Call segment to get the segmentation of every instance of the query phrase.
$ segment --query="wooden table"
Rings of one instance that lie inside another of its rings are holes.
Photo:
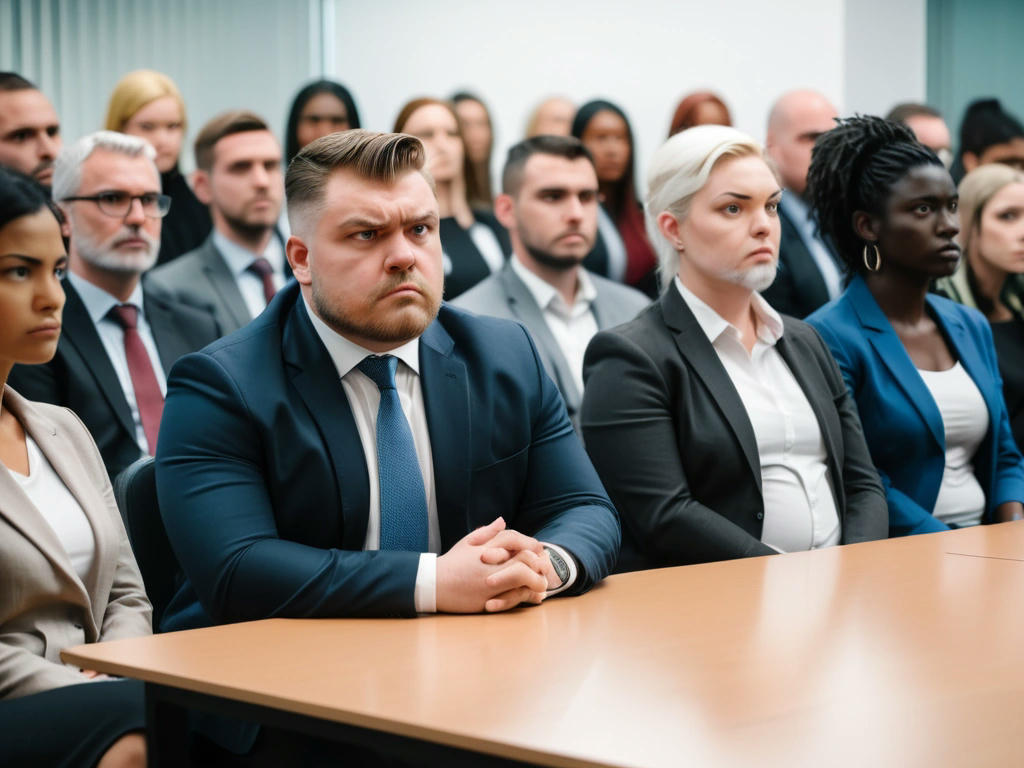
[[[1023,522],[785,555],[612,576],[584,597],[552,600],[540,607],[487,616],[436,616],[410,620],[270,620],[84,646],[64,651],[66,662],[147,681],[156,690],[206,693],[205,704],[226,700],[248,702],[257,714],[284,711],[298,726],[341,723],[342,734],[390,734],[401,748],[468,750],[502,758],[558,766],[1024,766],[1024,528]]]

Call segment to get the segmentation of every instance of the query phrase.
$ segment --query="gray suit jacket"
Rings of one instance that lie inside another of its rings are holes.
[[[212,312],[222,334],[226,335],[249,323],[252,318],[233,274],[213,242],[211,234],[198,248],[150,271],[144,278],[146,283],[164,290],[183,303],[207,309]]]
[[[451,302],[455,306],[480,314],[516,320],[526,326],[536,344],[545,368],[560,390],[573,423],[577,424],[582,395],[577,386],[568,364],[545,320],[541,309],[525,284],[507,261],[503,268]],[[600,331],[631,321],[650,301],[647,296],[636,290],[588,271],[588,275],[598,293],[591,307]]]
[[[77,668],[61,663],[59,651],[75,645],[150,634],[151,608],[101,458],[86,428],[73,412],[65,408],[27,401],[7,386],[3,391],[3,406],[17,418],[81,506],[94,532],[95,548],[93,564],[84,581],[78,577],[57,535],[4,467],[0,467],[0,607],[0,699],[18,697],[66,685],[85,682]]]

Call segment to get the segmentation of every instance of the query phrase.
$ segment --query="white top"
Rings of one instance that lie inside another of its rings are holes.
[[[582,372],[584,356],[589,341],[599,330],[592,306],[597,294],[596,288],[584,269],[576,269],[578,284],[575,300],[571,307],[566,304],[559,291],[524,266],[515,254],[511,260],[511,267],[523,282],[541,310],[545,321],[570,369],[578,392],[582,393],[584,388]]]
[[[284,271],[285,255],[281,240],[275,232],[271,237],[263,253],[255,253],[230,240],[215,229],[213,233],[213,243],[224,259],[229,269],[234,276],[240,292],[252,318],[260,315],[267,305],[261,277],[248,270],[253,262],[261,256],[269,262],[273,270],[272,279],[276,290],[280,290],[286,282]]]
[[[798,233],[808,250],[820,272],[831,300],[842,294],[842,277],[838,264],[817,233],[817,225],[806,202],[797,194],[787,190],[782,197],[781,204],[798,229]]]
[[[838,544],[841,539],[841,528],[826,460],[826,452],[821,429],[807,398],[775,345],[783,334],[782,319],[757,292],[752,293],[758,338],[750,355],[743,346],[741,333],[683,285],[677,276],[674,283],[717,353],[743,404],[754,431],[760,460],[764,511],[761,542],[781,552],[800,551]]]
[[[505,259],[500,242],[492,229],[484,224],[476,221],[469,227],[468,234],[486,263],[491,273],[498,271],[503,266]]]
[[[68,555],[75,573],[84,581],[91,567],[95,553],[95,540],[92,528],[81,506],[31,438],[26,434],[26,443],[29,461],[29,476],[9,470],[11,476],[16,480],[31,502],[54,531]]]
[[[933,397],[942,417],[945,433],[945,466],[941,484],[933,511],[934,516],[944,523],[962,526],[978,525],[986,507],[985,494],[974,473],[973,458],[988,430],[989,418],[987,407],[979,390],[959,361],[953,367],[944,371],[917,370]]]
[[[139,412],[124,345],[124,331],[119,322],[107,316],[113,307],[122,303],[115,297],[70,271],[67,276],[80,296],[95,326],[104,348],[117,376],[121,388],[129,407],[135,428],[136,441],[144,455],[149,454],[150,450]],[[166,397],[166,377],[152,332],[145,315],[143,291],[139,283],[126,303],[138,308],[137,330],[147,352],[162,395]]]

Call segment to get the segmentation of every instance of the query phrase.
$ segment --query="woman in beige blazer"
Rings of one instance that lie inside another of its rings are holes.
[[[13,364],[40,364],[52,358],[58,342],[64,295],[60,280],[67,262],[58,222],[43,191],[29,178],[0,168],[0,506],[0,722],[0,765],[128,766],[144,763],[143,704],[140,683],[110,680],[99,674],[64,664],[58,655],[65,647],[151,633],[151,609],[99,454],[83,423],[68,409],[27,401],[4,384]]]

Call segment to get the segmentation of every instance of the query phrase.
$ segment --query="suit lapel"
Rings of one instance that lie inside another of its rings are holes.
[[[241,294],[236,281],[226,262],[213,243],[211,235],[204,247],[203,256],[203,270],[213,290],[217,295],[221,304],[227,313],[239,327],[246,325],[252,319],[244,299]]]
[[[421,337],[420,348],[421,382],[431,446],[442,551],[446,551],[473,527],[468,514],[468,500],[471,472],[470,451],[471,437],[470,401],[467,371],[464,363],[453,355],[454,342],[436,319]]]
[[[144,296],[145,315],[153,336],[165,375],[169,375],[172,365],[182,356],[194,350],[195,348],[186,343],[184,330],[181,326],[182,319],[164,299],[147,290]]]
[[[63,312],[61,343],[66,343],[74,348],[86,370],[92,375],[114,414],[122,426],[134,440],[136,436],[134,421],[119,380],[88,311],[69,280],[63,282],[66,295],[66,300]]]
[[[850,283],[849,290],[851,303],[869,341],[896,382],[928,427],[937,444],[945,450],[945,433],[942,418],[935,401],[902,343],[861,277],[855,277]]]
[[[27,436],[32,438],[83,509],[93,530],[96,548],[91,569],[84,584],[75,571],[66,550],[51,526],[23,492],[19,484],[5,471],[0,471],[0,513],[46,556],[62,579],[69,583],[79,596],[91,623],[86,632],[86,638],[96,639],[103,617],[93,615],[89,608],[92,603],[88,595],[97,595],[109,590],[109,584],[112,578],[112,564],[106,564],[111,558],[103,545],[108,536],[99,529],[103,523],[95,517],[96,493],[67,443],[68,436],[59,433],[55,424],[33,409],[29,403],[9,388],[4,388],[3,404],[21,423]]]
[[[755,435],[745,408],[733,384],[712,345],[684,300],[674,286],[670,287],[658,301],[667,326],[673,331],[676,345],[680,353],[701,380],[723,415],[741,447],[759,491],[761,490],[761,477],[760,462]]]
[[[511,264],[507,263],[498,276],[506,295],[511,313],[527,327],[542,356],[550,375],[554,378],[567,404],[570,413],[577,413],[581,402],[581,394],[578,390],[568,365],[544,317],[541,309],[527,287],[512,269]]]
[[[355,421],[335,366],[313,327],[302,299],[297,297],[283,334],[283,355],[293,383],[320,431],[332,465],[340,494],[344,526],[344,538],[348,546],[361,548],[365,540],[370,499],[366,462]]]

